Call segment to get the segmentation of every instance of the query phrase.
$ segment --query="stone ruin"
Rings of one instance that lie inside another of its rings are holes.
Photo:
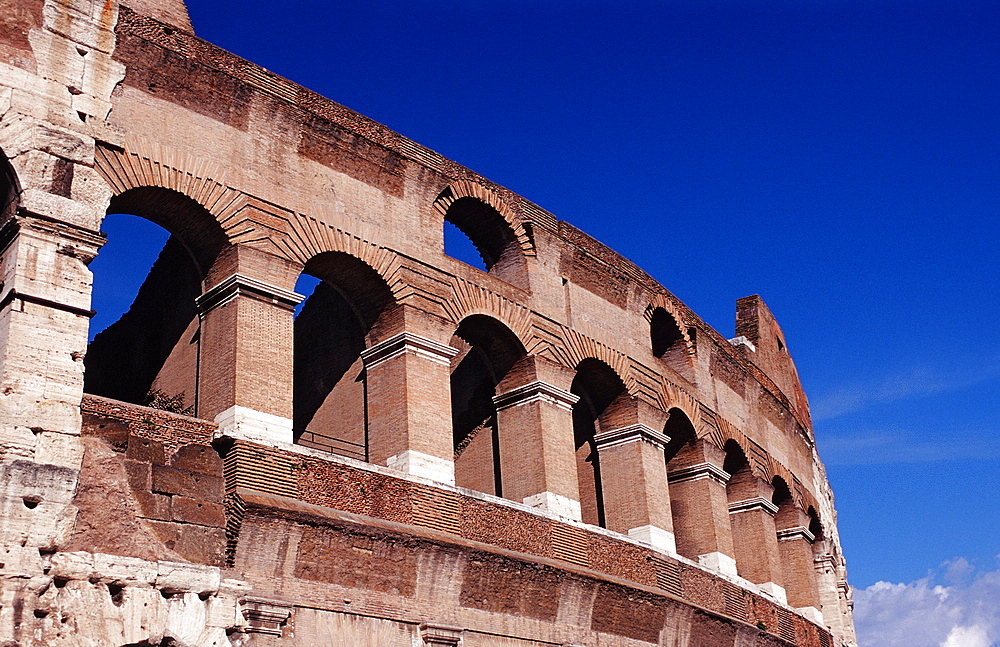
[[[286,646],[641,647],[854,646],[850,598],[831,491],[815,446],[808,405],[778,322],[758,295],[736,302],[736,339],[725,339],[639,268],[552,214],[450,160],[350,110],[195,37],[182,0],[2,0],[0,29],[0,646]],[[93,278],[88,266],[104,245],[103,217],[123,213],[146,218],[171,234],[128,313],[88,343]],[[464,232],[482,256],[483,270],[444,254],[445,223]],[[303,273],[320,281],[308,299],[294,289]]]

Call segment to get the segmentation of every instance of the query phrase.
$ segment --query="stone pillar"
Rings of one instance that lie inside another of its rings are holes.
[[[662,433],[668,414],[635,397],[624,395],[618,398],[602,413],[599,423],[600,430],[595,438],[600,460],[606,524],[608,529],[617,531],[649,544],[662,551],[676,553],[664,450],[670,439]]]
[[[573,431],[572,408],[578,397],[567,390],[573,378],[570,371],[540,358],[526,356],[513,367],[497,388],[496,403],[502,488],[504,497],[578,521],[581,517]]]
[[[23,212],[0,227],[0,520],[0,554],[4,554],[5,576],[26,578],[43,574],[42,552],[49,553],[64,545],[71,537],[77,510],[73,504],[83,452],[80,439],[84,365],[89,326],[91,275],[86,266],[104,240],[97,232]]]
[[[838,558],[827,550],[821,550],[814,558],[818,595],[823,622],[837,638],[849,644],[853,644],[854,640],[851,612],[853,605],[850,586],[846,582],[842,564]],[[821,546],[828,543],[822,541],[817,545]]]
[[[704,566],[722,573],[735,576],[737,572],[732,532],[727,505],[726,485],[730,476],[723,468],[725,452],[704,440],[699,440],[684,447],[671,462],[671,469],[668,474],[673,522],[678,554],[696,560]]]
[[[763,590],[782,603],[786,603],[786,598],[774,518],[779,508],[771,501],[774,487],[751,473],[746,467],[731,478],[727,488],[729,502],[728,507],[731,521],[738,575],[758,585]]]
[[[220,280],[197,300],[202,320],[202,335],[199,360],[198,417],[216,420],[222,434],[263,443],[292,443],[293,355],[293,309],[304,297],[292,291],[239,273],[233,273]]]
[[[456,349],[415,333],[400,332],[362,352],[362,357],[366,370],[369,456],[371,462],[443,483],[455,484],[455,477],[450,392],[450,359],[458,353]]]
[[[783,571],[783,582],[788,604],[819,624],[822,624],[821,603],[819,599],[813,549],[815,538],[809,527],[810,518],[803,511],[790,505],[783,505],[775,518],[780,561]]]
[[[665,552],[677,553],[671,516],[664,449],[670,438],[640,422],[626,427],[600,432],[595,438],[600,460],[606,524],[608,529],[623,533]]]
[[[23,214],[7,221],[0,230],[0,440],[6,459],[17,458],[77,468],[80,456],[75,437],[79,434],[84,365],[89,327],[91,275],[86,266],[105,240],[98,232],[47,218]]]

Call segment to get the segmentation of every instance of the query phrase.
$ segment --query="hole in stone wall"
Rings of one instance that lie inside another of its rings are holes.
[[[37,507],[41,500],[41,498],[36,496],[29,496],[23,498],[23,505],[29,509],[33,509]]]
[[[124,586],[116,584],[108,584],[108,591],[114,605],[117,606],[121,606],[124,602]]]
[[[5,220],[13,215],[16,209],[20,192],[15,171],[8,161],[6,156],[0,150],[0,219]]]

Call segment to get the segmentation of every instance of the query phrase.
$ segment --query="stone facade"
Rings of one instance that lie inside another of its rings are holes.
[[[182,0],[5,0],[0,17],[0,646],[436,645],[494,647],[649,645],[707,647],[855,645],[849,593],[830,487],[816,452],[806,399],[776,320],[756,295],[737,302],[736,338],[727,341],[639,268],[538,206],[370,120],[195,37]],[[129,312],[88,346],[92,262],[105,242],[101,221],[109,212],[139,215],[169,230],[170,238]],[[445,221],[465,232],[483,256],[486,272],[444,255]],[[322,281],[297,314],[296,281],[304,272]],[[173,402],[189,416],[141,405]]]

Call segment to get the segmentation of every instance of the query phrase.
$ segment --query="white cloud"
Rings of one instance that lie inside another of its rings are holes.
[[[932,575],[907,584],[879,582],[855,593],[855,621],[860,647],[1000,647],[1000,570],[976,572],[966,560],[959,558],[945,563]],[[937,583],[939,575],[950,585]]]
[[[979,366],[964,366],[950,369],[920,367],[912,369],[908,372],[883,376],[876,382],[859,382],[829,393],[821,394],[810,402],[811,415],[814,421],[828,420],[863,409],[871,405],[966,388],[993,378],[1000,373],[1000,362],[996,356],[985,358]]]
[[[985,629],[978,625],[970,627],[965,627],[957,626],[952,629],[946,640],[940,647],[991,647],[991,642]]]
[[[869,429],[832,433],[826,433],[822,425],[817,425],[818,444],[825,464],[832,465],[868,465],[898,463],[917,463],[956,460],[982,460],[1000,457],[1000,434],[992,430],[955,430],[939,429],[937,435],[931,439],[923,438],[918,434],[901,430]]]

